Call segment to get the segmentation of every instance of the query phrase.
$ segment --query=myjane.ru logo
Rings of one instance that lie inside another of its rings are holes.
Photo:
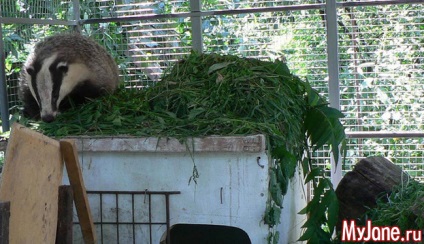
[[[345,220],[342,223],[342,241],[347,242],[365,242],[369,241],[380,242],[422,242],[422,230],[406,230],[403,236],[400,229],[401,228],[394,226],[373,226],[371,220],[367,220],[365,226],[357,226],[354,220],[349,221]]]

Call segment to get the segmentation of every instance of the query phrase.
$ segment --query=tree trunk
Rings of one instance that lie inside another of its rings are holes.
[[[376,200],[384,194],[389,194],[394,186],[398,185],[403,181],[409,178],[407,174],[403,172],[401,168],[384,157],[370,157],[361,160],[360,162],[355,165],[354,169],[346,174],[341,181],[336,189],[336,193],[339,200],[339,213],[338,230],[341,230],[341,224],[343,220],[355,220],[362,216],[368,209],[376,206]]]

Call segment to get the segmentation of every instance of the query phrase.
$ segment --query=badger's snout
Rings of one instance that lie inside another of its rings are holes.
[[[41,117],[42,121],[49,123],[53,121],[54,121],[55,117],[55,116],[51,114],[46,114],[48,115],[44,115]]]
[[[42,121],[49,123],[55,120],[56,117],[58,113],[56,111],[48,109],[47,111],[45,110],[41,110],[40,115]]]

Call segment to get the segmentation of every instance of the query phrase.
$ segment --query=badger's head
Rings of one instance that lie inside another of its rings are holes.
[[[87,79],[89,73],[85,65],[77,62],[72,63],[60,57],[56,53],[42,60],[38,60],[36,59],[26,65],[24,72],[25,77],[32,95],[37,102],[40,108],[40,116],[43,121],[50,122],[54,120],[59,111],[59,106],[63,99],[73,91],[76,87]]]

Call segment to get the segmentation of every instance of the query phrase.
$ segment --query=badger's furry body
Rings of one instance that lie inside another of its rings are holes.
[[[69,99],[75,104],[79,104],[89,98],[94,98],[107,93],[112,93],[117,87],[119,82],[118,69],[116,64],[112,58],[103,47],[92,40],[77,33],[70,34],[61,34],[50,37],[36,44],[34,50],[29,56],[21,72],[20,79],[19,96],[23,103],[24,108],[23,110],[24,116],[36,119],[41,118],[43,121],[50,122],[55,118],[58,112],[68,108],[70,104]]]

